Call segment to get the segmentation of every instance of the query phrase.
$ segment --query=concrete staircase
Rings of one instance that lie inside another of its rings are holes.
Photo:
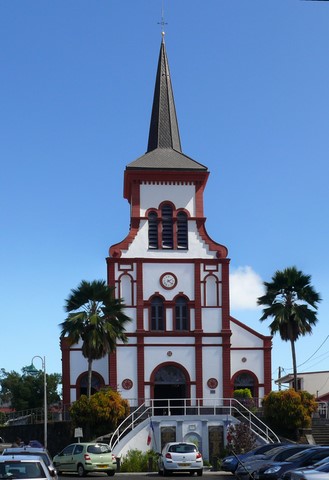
[[[329,419],[325,418],[313,418],[312,421],[312,435],[314,440],[317,445],[329,445]]]

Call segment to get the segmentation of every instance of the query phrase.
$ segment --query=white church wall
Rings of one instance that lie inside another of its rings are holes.
[[[221,378],[222,378],[222,349],[214,346],[203,346],[203,369],[202,373],[203,377],[203,384],[204,398],[214,398],[214,394],[210,390],[215,390],[215,394],[216,398],[220,398],[223,394]],[[218,387],[215,389],[211,389],[207,386],[207,382],[209,378],[214,378],[218,380]]]
[[[129,246],[127,250],[122,250],[122,258],[136,258],[161,259],[165,258],[172,259],[208,258],[211,259],[216,258],[216,252],[209,252],[209,248],[201,237],[197,232],[196,221],[188,221],[188,242],[189,246],[188,250],[169,250],[161,249],[157,250],[153,249],[148,249],[148,221],[145,219],[141,219],[139,229],[135,237]]]
[[[117,361],[120,366],[117,379],[118,381],[118,388],[121,389],[122,381],[127,378],[131,379],[133,383],[133,387],[127,391],[122,389],[122,394],[126,397],[133,398],[138,397],[137,384],[137,347],[129,345],[131,346],[127,347],[117,348]]]
[[[194,299],[194,264],[160,263],[145,263],[143,266],[143,276],[144,282],[143,286],[144,292],[144,299],[149,299],[157,291],[161,293],[166,299],[172,299],[179,293],[183,291],[186,296],[191,300]],[[178,280],[176,287],[170,290],[167,290],[162,287],[159,280],[162,274],[169,271],[175,274]]]
[[[248,370],[254,373],[257,377],[261,384],[264,380],[264,355],[262,350],[242,350],[232,350],[231,355],[231,372],[232,376],[237,372],[244,370]]]
[[[195,204],[194,200],[195,196],[195,185],[185,185],[181,183],[176,185],[171,184],[163,185],[142,184],[140,187],[140,213],[142,217],[150,207],[158,208],[161,203],[169,200],[174,203],[176,208],[186,208],[192,217],[196,216],[195,209]]]
[[[230,325],[232,333],[231,342],[232,340],[232,347],[241,347],[239,346],[248,347],[263,347],[263,340],[259,336],[255,334],[251,331],[233,322],[230,322]]]
[[[214,308],[208,307],[206,308],[202,308],[202,327],[204,332],[207,333],[218,333],[221,331],[222,325],[222,309],[220,308]]]
[[[158,345],[153,347],[149,346],[145,347],[145,380],[148,382],[154,369],[157,368],[159,364],[168,362],[168,361],[179,364],[186,369],[189,373],[192,381],[195,381],[195,356],[194,347],[188,348],[183,348],[180,346],[167,345],[162,347]],[[170,356],[167,355],[168,351],[172,352]],[[184,343],[182,339],[180,343]]]
[[[126,321],[125,328],[126,332],[129,333],[135,332],[137,327],[137,322],[136,318],[137,314],[136,309],[135,307],[131,308],[126,307],[124,310],[124,313],[132,320],[127,322]]]
[[[70,380],[71,384],[75,384],[77,379],[82,373],[87,372],[88,368],[88,364],[87,359],[83,357],[81,351],[74,351],[74,350],[70,352]],[[92,366],[93,370],[99,373],[103,378],[106,384],[109,375],[108,368],[108,364],[107,355],[103,358],[98,360],[94,360]]]

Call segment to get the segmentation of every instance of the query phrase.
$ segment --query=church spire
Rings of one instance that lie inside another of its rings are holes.
[[[147,152],[150,152],[158,148],[171,149],[182,152],[173,94],[168,61],[165,47],[164,36],[164,32],[162,32],[162,39],[158,63],[152,110],[150,126]]]

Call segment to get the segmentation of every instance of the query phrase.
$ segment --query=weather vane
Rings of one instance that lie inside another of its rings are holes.
[[[162,0],[162,5],[161,18],[161,22],[158,22],[159,25],[160,23],[162,30],[161,32],[162,36],[163,38],[165,34],[165,30],[164,32],[165,29],[164,26],[167,25],[167,22],[165,22],[164,17],[164,0]]]

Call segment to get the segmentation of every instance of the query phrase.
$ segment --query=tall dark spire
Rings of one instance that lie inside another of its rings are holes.
[[[150,126],[148,145],[146,153],[134,161],[128,164],[126,168],[128,170],[136,169],[159,170],[202,170],[207,171],[207,167],[195,161],[191,158],[182,153],[178,126],[169,69],[164,40],[164,34],[163,32],[159,58],[155,86],[153,103]]]
[[[172,88],[168,61],[165,47],[164,36],[163,32],[158,63],[152,111],[149,135],[147,152],[160,148],[173,149],[181,153],[181,146],[177,119]]]

